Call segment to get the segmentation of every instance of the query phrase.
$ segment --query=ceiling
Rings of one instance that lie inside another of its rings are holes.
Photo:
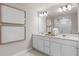
[[[59,12],[58,9],[59,7],[67,5],[68,4],[62,4],[56,5],[47,9],[46,11],[48,12],[48,16],[52,17],[56,17],[63,14],[69,14],[77,12],[77,6],[79,6],[75,3],[76,4],[72,4],[72,10],[64,12]]]
[[[21,3],[18,5],[22,5],[26,10],[28,9],[33,11],[36,10],[34,11],[39,11],[39,12],[44,10],[47,11],[49,16],[54,17],[58,15],[63,14],[63,13],[58,12],[58,8],[62,6],[69,4],[67,3]],[[74,8],[70,11],[64,12],[67,13],[71,13],[77,10],[75,9],[77,8]],[[74,7],[75,6],[78,5],[76,3],[72,3]]]
[[[55,16],[61,13],[58,12],[58,8],[63,5],[66,5],[68,3],[6,3],[9,5],[17,7],[21,9],[34,11],[41,11],[46,10],[49,14],[50,15],[54,15]]]
[[[46,9],[53,6],[58,5],[58,3],[27,3],[23,5],[27,6],[31,7],[30,8],[34,10],[39,11]]]
[[[18,7],[22,9],[27,10],[27,9],[32,10],[39,11],[48,9],[48,8],[60,5],[63,5],[65,3],[5,3],[12,6]]]

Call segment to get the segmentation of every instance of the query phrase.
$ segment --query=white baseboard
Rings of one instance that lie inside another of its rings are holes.
[[[25,53],[26,52],[30,51],[32,48],[25,50],[23,50],[11,56],[20,56],[20,55]]]

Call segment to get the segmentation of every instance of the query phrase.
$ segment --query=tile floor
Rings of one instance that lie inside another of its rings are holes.
[[[18,56],[44,56],[46,55],[42,53],[33,49],[20,55]]]

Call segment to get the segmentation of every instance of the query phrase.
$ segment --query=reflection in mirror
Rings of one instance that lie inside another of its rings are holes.
[[[55,19],[54,22],[54,28],[58,28],[58,29],[60,33],[71,33],[71,19],[70,18],[60,17],[62,18]]]
[[[53,32],[53,28],[54,30],[55,28],[59,30],[58,31],[59,33],[72,34],[77,34],[78,32],[78,28],[77,23],[78,25],[77,20],[78,22],[77,15],[77,9],[78,5],[75,3],[76,4],[71,4],[72,8],[70,9],[69,10],[69,6],[67,10],[67,7],[66,10],[64,11],[62,10],[62,12],[59,12],[58,8],[60,7],[63,8],[63,6],[67,6],[66,7],[68,6],[68,4],[62,4],[61,6],[61,4],[57,6],[53,6],[53,7],[47,9],[48,14],[46,18],[46,31],[49,32]]]

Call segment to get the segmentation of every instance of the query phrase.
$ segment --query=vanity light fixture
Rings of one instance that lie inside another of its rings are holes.
[[[42,11],[44,12],[40,12],[39,15],[40,16],[47,16],[47,11]]]
[[[71,5],[67,5],[67,9],[70,10],[72,9],[72,6]]]
[[[41,14],[40,12],[39,16],[43,16],[42,12]]]
[[[68,5],[66,5],[58,8],[59,12],[66,12],[67,10],[71,10],[72,9],[72,5],[70,4]]]
[[[47,16],[47,11],[45,11],[44,14],[44,16]]]
[[[62,8],[57,9],[60,11],[58,12],[62,12],[63,11]]]
[[[66,11],[67,7],[66,9],[66,6],[63,6],[62,10],[65,11]]]

